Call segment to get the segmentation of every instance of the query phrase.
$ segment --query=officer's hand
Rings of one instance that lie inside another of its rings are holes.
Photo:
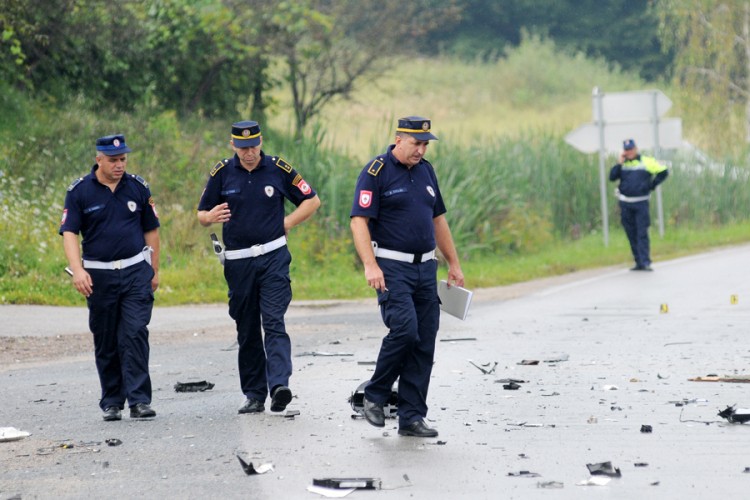
[[[77,291],[86,297],[90,296],[93,290],[93,282],[89,274],[82,268],[75,270],[71,279]]]
[[[447,282],[450,287],[452,283],[453,284],[462,287],[464,286],[464,276],[460,267],[458,265],[453,267],[449,268]]]
[[[365,265],[365,277],[370,287],[382,292],[386,290],[385,282],[383,272],[377,264]]]
[[[151,281],[152,291],[153,292],[155,292],[159,286],[159,277],[158,273],[155,273],[154,276]]]
[[[209,211],[209,222],[214,223],[224,223],[228,222],[231,216],[230,211],[228,207],[228,203],[225,202],[216,206]]]
[[[622,164],[626,160],[625,153],[623,152],[621,152],[619,156],[619,161],[618,163]]]

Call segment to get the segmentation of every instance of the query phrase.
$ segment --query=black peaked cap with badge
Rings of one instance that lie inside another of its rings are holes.
[[[398,125],[397,132],[407,133],[419,140],[438,140],[438,138],[431,133],[431,121],[427,118],[416,116],[410,116],[398,119]]]
[[[261,141],[261,132],[259,124],[254,121],[243,121],[232,124],[231,135],[234,146],[238,148],[244,148],[255,147],[259,145]]]
[[[122,134],[115,134],[98,138],[96,141],[96,150],[108,156],[114,156],[128,153],[132,151],[127,145],[125,141],[125,136]]]

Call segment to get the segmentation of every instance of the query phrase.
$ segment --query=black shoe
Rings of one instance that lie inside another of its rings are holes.
[[[156,416],[156,412],[151,408],[149,404],[143,403],[139,403],[130,407],[130,418],[152,418]]]
[[[641,266],[642,265],[637,265],[630,269],[632,271],[653,271],[653,269],[649,266],[651,265]]]
[[[104,410],[103,421],[117,421],[121,420],[121,411],[119,407],[110,406],[112,407],[108,407]]]
[[[423,420],[418,420],[407,426],[398,428],[398,434],[402,436],[408,436],[429,438],[438,436],[437,430],[430,428],[425,424]]]
[[[363,412],[366,420],[372,425],[378,427],[385,427],[385,417],[383,407],[383,405],[379,405],[370,401],[366,398],[364,398],[363,405],[364,407]]]
[[[292,393],[290,389],[286,386],[280,385],[275,388],[272,393],[272,397],[271,402],[270,411],[275,412],[280,412],[286,409],[286,406],[291,402],[292,398]]]
[[[257,399],[253,398],[247,398],[244,404],[238,411],[239,414],[253,413],[257,413],[264,412],[265,408],[262,402]]]

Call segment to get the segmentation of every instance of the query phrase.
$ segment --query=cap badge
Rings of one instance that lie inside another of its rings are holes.
[[[422,123],[422,130],[424,131],[428,131],[430,127],[429,122],[426,121]]]
[[[115,138],[114,140],[113,138],[113,145],[114,147],[118,147],[120,146],[120,142],[119,139]]]
[[[248,137],[250,136],[250,130],[248,129],[244,129],[242,132],[242,136],[247,138]]]

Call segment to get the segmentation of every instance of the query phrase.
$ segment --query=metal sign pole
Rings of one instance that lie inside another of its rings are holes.
[[[600,183],[600,191],[602,215],[603,235],[604,246],[607,247],[609,238],[608,232],[609,226],[608,218],[607,189],[605,170],[605,143],[604,126],[602,104],[602,94],[597,86],[593,88],[593,106],[596,111],[595,121],[597,125],[599,134],[599,161]]]
[[[658,162],[660,155],[659,126],[659,116],[657,106],[658,91],[653,91],[653,107],[652,109],[654,137],[654,156]],[[657,210],[657,217],[659,229],[659,233],[662,238],[664,235],[664,219],[661,187],[657,186],[656,190]]]

